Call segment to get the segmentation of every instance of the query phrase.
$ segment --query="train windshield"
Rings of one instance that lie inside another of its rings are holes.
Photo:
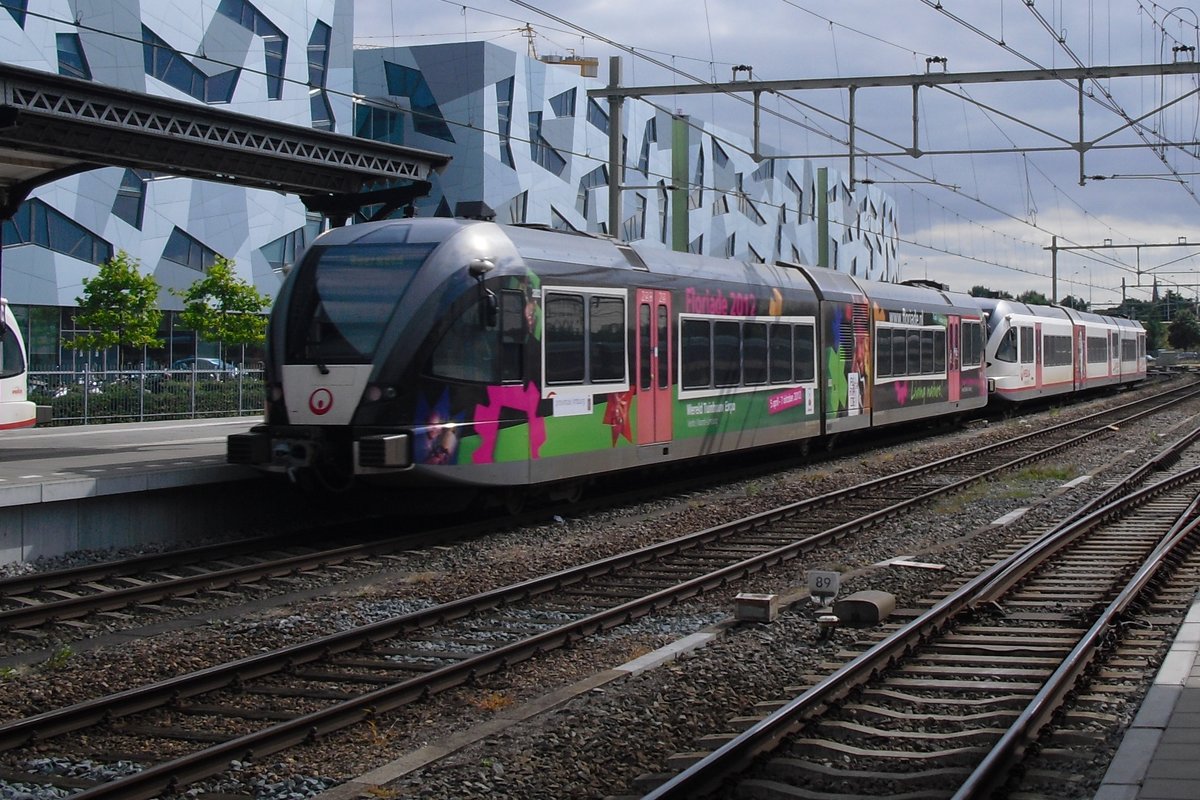
[[[385,243],[319,248],[300,266],[287,321],[287,360],[294,363],[369,363],[381,336],[411,280],[437,243],[391,243]]]
[[[0,378],[9,378],[19,375],[25,371],[26,364],[22,354],[20,343],[12,329],[5,325],[0,333]]]

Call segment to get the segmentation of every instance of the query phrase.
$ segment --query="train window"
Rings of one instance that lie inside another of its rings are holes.
[[[815,328],[811,325],[796,325],[794,329],[794,356],[795,378],[796,382],[810,382],[815,380],[816,371],[815,360]]]
[[[793,370],[792,363],[793,359],[792,330],[791,326],[784,324],[771,324],[769,331],[769,366],[770,382],[774,384],[787,384],[792,382]]]
[[[514,382],[522,380],[524,376],[525,318],[526,301],[524,292],[512,290],[501,290],[501,380],[505,382]]]
[[[934,330],[925,329],[920,331],[921,343],[921,367],[920,372],[923,374],[930,374],[934,372]]]
[[[669,334],[670,330],[668,310],[665,305],[660,304],[657,308],[658,324],[658,388],[663,389],[669,388],[671,384]]]
[[[288,311],[286,348],[288,361],[303,363],[371,363],[377,345],[409,283],[433,248],[433,244],[399,244],[390,243],[314,248],[299,266]]]
[[[25,371],[26,364],[22,356],[21,349],[17,338],[10,327],[4,326],[3,336],[0,340],[0,378],[9,378],[19,375]]]
[[[1121,357],[1123,361],[1133,361],[1137,359],[1136,344],[1135,340],[1126,338],[1121,341]]]
[[[892,329],[879,327],[876,331],[876,377],[881,378],[891,377],[892,373]]]
[[[610,296],[591,296],[589,304],[589,372],[591,382],[614,382],[625,380],[625,350],[625,304],[623,298]]]
[[[891,357],[892,359],[892,375],[898,377],[907,374],[908,367],[907,356],[907,332],[901,329],[893,330]]]
[[[743,342],[742,346],[743,376],[744,383],[748,385],[766,384],[768,375],[767,354],[768,350],[767,339],[767,327],[765,323],[744,322],[742,330]]]
[[[1031,327],[1023,326],[1018,329],[1020,341],[1019,354],[1021,363],[1034,363],[1034,329]]]
[[[639,305],[639,317],[638,326],[640,343],[638,352],[644,354],[651,352],[651,310],[649,304],[643,303]],[[652,364],[649,358],[643,358],[640,363],[638,383],[639,389],[646,390],[651,389],[651,382]]]
[[[584,305],[583,296],[548,293],[545,302],[544,337],[545,359],[545,376],[547,384],[579,383],[583,381],[585,365]]]
[[[999,361],[1014,363],[1017,361],[1017,332],[1015,328],[1009,328],[1004,335],[997,347],[995,355],[995,359]]]
[[[477,295],[473,292],[459,304],[458,313],[450,322],[430,357],[427,370],[433,376],[448,380],[497,383],[499,375],[499,365],[495,357],[496,332],[483,329],[479,324],[479,309]]]
[[[940,374],[946,372],[946,333],[944,329],[936,329],[933,332],[933,373]]]
[[[741,379],[740,327],[737,321],[716,321],[713,326],[713,385],[720,388],[738,386]]]
[[[906,331],[907,341],[907,360],[905,373],[911,375],[917,375],[921,373],[921,335],[919,330],[910,329]]]
[[[964,369],[978,368],[982,359],[982,327],[979,323],[963,321],[960,327],[962,344],[962,351],[960,367]]]
[[[1104,363],[1108,361],[1108,337],[1104,335],[1099,336],[1091,336],[1087,337],[1086,345],[1087,349],[1087,362],[1090,364]]]
[[[1045,366],[1064,366],[1072,364],[1073,360],[1072,351],[1072,340],[1070,336],[1056,335],[1046,335],[1043,340],[1044,360]]]
[[[712,358],[711,351],[711,328],[708,320],[683,319],[681,329],[681,348],[682,374],[681,379],[684,389],[694,389],[710,387]]]

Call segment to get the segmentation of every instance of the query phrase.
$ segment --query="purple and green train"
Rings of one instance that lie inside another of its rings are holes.
[[[265,422],[228,441],[228,460],[334,488],[356,483],[414,487],[452,486],[498,490],[511,498],[534,490],[574,496],[595,476],[786,443],[804,444],[863,429],[967,414],[1003,394],[989,374],[990,364],[1029,366],[1030,382],[1013,384],[1020,398],[1087,389],[1102,379],[1086,348],[1104,339],[1104,383],[1128,383],[1145,377],[1145,337],[1139,323],[1054,307],[984,305],[977,298],[929,287],[865,281],[832,270],[789,264],[751,264],[628,244],[584,234],[456,219],[432,218],[367,223],[335,229],[318,238],[288,275],[272,312],[268,340]],[[1053,353],[1055,369],[1034,363]],[[1042,329],[1068,342],[1045,341]]]

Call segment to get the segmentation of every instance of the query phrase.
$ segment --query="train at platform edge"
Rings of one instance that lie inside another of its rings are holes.
[[[40,422],[48,421],[48,407],[39,407],[28,398],[28,359],[24,341],[7,300],[0,298],[0,308],[2,312],[3,328],[0,332],[0,430],[30,427]]]
[[[992,402],[1014,402],[1142,381],[1146,374],[1145,332],[1138,322],[1055,307],[985,300],[928,286],[872,282],[831,270],[790,264],[748,263],[628,244],[588,234],[460,219],[428,218],[365,223],[331,230],[317,239],[288,274],[271,314],[266,367],[267,405],[263,423],[228,439],[227,460],[334,489],[353,484],[472,488],[575,496],[595,476],[790,443],[809,444],[852,432],[969,414]]]

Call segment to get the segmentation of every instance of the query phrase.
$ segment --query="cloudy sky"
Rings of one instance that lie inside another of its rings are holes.
[[[1033,288],[1050,295],[1051,236],[1062,246],[1196,242],[1198,247],[1151,247],[1059,252],[1059,297],[1074,294],[1101,306],[1119,303],[1123,277],[1130,297],[1148,299],[1151,276],[1191,298],[1200,294],[1200,147],[1174,145],[1200,139],[1197,74],[1102,80],[1085,85],[1084,140],[1125,147],[1094,148],[1084,156],[1082,187],[1078,153],[1052,151],[1078,139],[1078,98],[1074,85],[1055,81],[955,86],[920,90],[918,138],[925,151],[977,151],[973,154],[869,157],[857,159],[856,175],[873,180],[898,200],[902,278],[929,276],[964,291],[977,283],[1016,293]],[[529,46],[522,27],[531,25],[538,54],[575,54],[599,57],[605,81],[610,55],[622,55],[624,85],[652,86],[731,80],[734,66],[750,66],[755,81],[1002,71],[1169,63],[1195,60],[1200,28],[1200,1],[1162,7],[1146,0],[815,0],[471,0],[466,4],[435,0],[392,0],[391,4],[356,2],[355,37],[357,46],[403,46],[484,39],[521,52]],[[846,170],[847,93],[843,90],[800,90],[764,97],[763,141],[783,153],[816,156],[818,165]],[[867,153],[894,153],[913,144],[912,90],[904,87],[863,89],[856,93],[857,149]],[[750,107],[726,96],[678,95],[660,101],[749,137],[752,127]],[[1129,131],[1126,120],[1140,120],[1138,131]]]

